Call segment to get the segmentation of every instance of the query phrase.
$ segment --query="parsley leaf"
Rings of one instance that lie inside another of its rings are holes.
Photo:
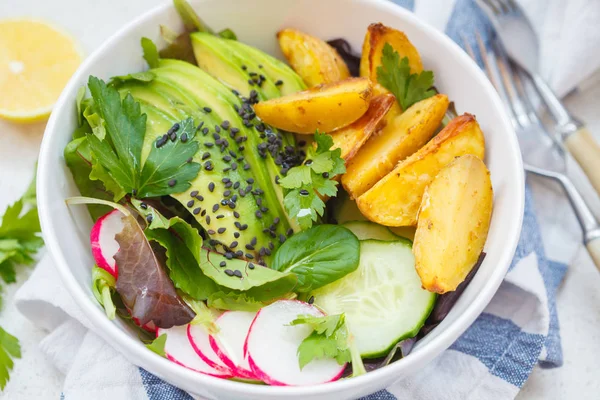
[[[21,199],[9,206],[1,218],[0,231],[0,277],[7,283],[13,283],[16,279],[16,266],[20,264],[31,264],[34,260],[32,255],[43,245],[43,241],[39,235],[40,227],[36,206],[35,185],[35,178]],[[19,341],[0,327],[0,390],[4,388],[9,379],[9,372],[14,366],[13,358],[21,358]],[[31,208],[26,209],[26,205]],[[0,295],[0,304],[2,299]]]
[[[152,341],[151,343],[147,344],[146,345],[147,348],[162,357],[166,358],[165,347],[167,338],[167,334],[163,333]]]
[[[5,388],[6,384],[10,378],[9,374],[14,365],[13,358],[21,358],[21,351],[18,339],[7,332],[0,326],[0,390]]]
[[[419,74],[411,74],[410,70],[408,57],[403,57],[401,60],[399,55],[388,42],[384,44],[381,61],[382,65],[377,68],[377,78],[379,83],[394,94],[402,109],[405,110],[417,102],[435,95],[435,91],[431,88],[434,83],[434,76],[432,71],[423,71]]]
[[[142,166],[142,151],[146,130],[146,114],[141,113],[140,106],[129,93],[122,101],[118,90],[91,75],[88,85],[95,104],[83,112],[94,133],[86,136],[93,155],[91,163],[93,168],[89,176],[90,180],[101,180],[106,188],[113,193],[116,202],[129,192],[141,198],[160,196],[182,192],[190,188],[190,181],[196,177],[200,169],[200,163],[188,162],[199,150],[199,143],[193,139],[196,131],[192,117],[180,122],[169,132],[170,138],[160,137],[153,146],[147,159]]]
[[[294,325],[307,324],[313,328],[313,332],[303,340],[298,349],[298,354],[299,364],[301,369],[314,359],[329,358],[335,358],[337,362],[341,365],[348,362],[352,362],[353,372],[353,376],[357,376],[366,373],[360,354],[353,343],[353,339],[345,323],[345,314],[338,314],[318,317],[311,315],[300,315],[289,324]]]
[[[319,216],[323,216],[325,205],[322,197],[336,195],[338,182],[334,180],[335,176],[345,172],[345,165],[341,155],[341,149],[329,150],[333,145],[333,140],[330,135],[317,133],[315,135],[316,150],[314,147],[308,150],[307,161],[302,165],[291,168],[284,178],[280,180],[281,186],[289,190],[284,199],[284,205],[289,215],[296,219],[303,230],[310,228]]]

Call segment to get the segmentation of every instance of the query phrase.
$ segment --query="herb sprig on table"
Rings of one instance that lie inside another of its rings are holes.
[[[43,245],[43,241],[40,236],[40,227],[36,205],[35,192],[35,179],[30,187],[22,197],[6,209],[5,213],[0,219],[0,276],[6,284],[15,283],[18,266],[33,264],[34,260],[33,256]],[[21,351],[18,339],[10,334],[0,327],[0,389],[4,389],[10,377],[10,372],[14,365],[13,359],[21,357]],[[1,291],[0,293],[0,307],[2,303]]]

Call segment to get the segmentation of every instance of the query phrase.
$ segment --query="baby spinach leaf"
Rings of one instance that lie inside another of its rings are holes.
[[[298,285],[294,291],[301,292],[309,292],[333,282],[354,271],[358,267],[360,254],[359,241],[355,235],[345,227],[337,225],[319,225],[294,235],[285,242],[276,252],[271,268],[284,272],[290,272],[298,275]]]
[[[152,341],[152,342],[146,345],[147,348],[157,354],[161,356],[166,358],[165,347],[167,338],[167,334],[163,333]]]

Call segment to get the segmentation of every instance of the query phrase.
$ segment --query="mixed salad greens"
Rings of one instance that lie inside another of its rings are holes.
[[[149,70],[117,76],[106,82],[92,75],[76,97],[79,125],[65,151],[65,159],[82,196],[66,200],[69,205],[86,204],[95,223],[90,236],[95,265],[92,270],[92,291],[110,319],[119,316],[136,326],[149,349],[183,366],[212,376],[278,385],[318,384],[381,367],[405,355],[423,328],[440,322],[455,300],[443,301],[472,272],[485,242],[491,204],[468,218],[480,218],[473,233],[435,232],[439,257],[421,258],[412,250],[416,224],[415,248],[420,237],[430,241],[437,216],[434,209],[424,228],[412,208],[422,200],[438,204],[436,186],[434,176],[447,166],[451,184],[465,182],[444,210],[463,215],[461,193],[487,185],[484,175],[473,175],[472,170],[488,171],[466,155],[480,156],[483,138],[474,117],[467,115],[443,121],[449,101],[433,89],[433,72],[422,70],[418,53],[402,33],[379,24],[370,25],[360,62],[343,39],[328,43],[299,31],[287,29],[277,35],[283,51],[291,66],[239,40],[230,28],[215,34],[184,1],[174,1],[187,30],[179,35],[163,25],[159,29],[168,46],[160,51],[147,37],[140,41]],[[387,181],[401,176],[394,170],[414,156],[418,173],[430,181],[416,185],[397,199],[386,192]],[[439,258],[468,235],[468,252],[445,265]],[[364,202],[365,196],[374,196],[389,206],[378,208],[376,201]],[[478,204],[488,201],[471,196]],[[340,180],[348,194],[340,191]]]

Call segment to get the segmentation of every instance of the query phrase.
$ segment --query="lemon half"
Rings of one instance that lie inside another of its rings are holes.
[[[0,22],[0,117],[19,122],[29,122],[44,119],[49,115],[53,106],[64,87],[81,62],[82,55],[73,39],[55,28],[43,22],[30,20],[8,20]]]

